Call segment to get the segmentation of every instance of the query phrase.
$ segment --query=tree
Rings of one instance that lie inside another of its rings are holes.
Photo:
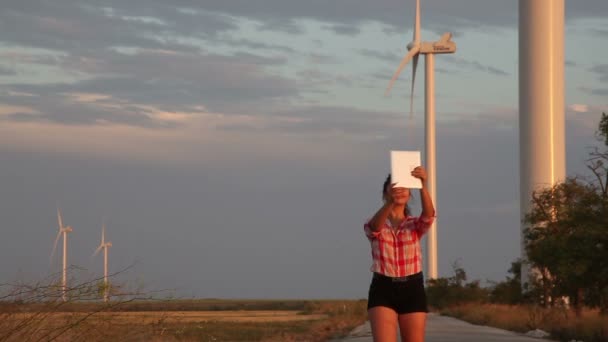
[[[533,287],[541,293],[542,301],[551,305],[551,299],[567,296],[578,314],[583,304],[597,306],[607,312],[608,304],[608,191],[608,149],[603,151],[596,147],[590,154],[587,166],[595,176],[590,180],[571,176],[563,182],[552,187],[535,192],[532,196],[532,208],[524,220],[529,225],[524,232],[526,250],[529,260],[539,274]],[[608,146],[608,117],[604,112],[601,118],[597,135]]]
[[[483,302],[487,301],[488,295],[488,291],[480,286],[480,282],[476,280],[467,283],[467,276],[465,270],[456,261],[452,265],[454,275],[451,277],[442,277],[435,279],[429,279],[427,282],[427,293],[429,305],[434,308],[440,309],[454,305],[471,302]]]
[[[507,276],[505,281],[494,283],[490,292],[490,298],[491,302],[496,303],[508,304],[512,305],[521,303],[523,300],[523,295],[521,285],[521,259],[518,259],[511,263],[511,268],[507,271],[513,276]]]
[[[595,181],[597,184],[604,200],[608,199],[608,116],[606,113],[602,113],[596,136],[599,141],[602,141],[607,149],[602,152],[598,147],[594,147],[587,162],[587,168],[592,172],[595,177]]]

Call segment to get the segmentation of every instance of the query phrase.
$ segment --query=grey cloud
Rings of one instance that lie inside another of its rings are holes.
[[[19,52],[8,50],[9,51],[0,52],[0,59],[8,62],[14,65],[37,64],[42,65],[57,66],[61,64],[62,58],[55,55],[49,54],[40,54],[42,53],[35,54],[24,52]]]
[[[444,74],[453,74],[454,72],[448,69],[439,67],[436,67],[435,70],[436,72]]]
[[[0,14],[0,28],[3,33],[0,41],[21,45],[58,50],[74,51],[83,50],[99,50],[114,46],[135,46],[139,47],[178,50],[192,50],[199,49],[188,44],[175,42],[174,38],[178,36],[211,37],[218,32],[236,29],[234,19],[224,15],[200,12],[195,15],[182,13],[169,6],[142,6],[138,11],[131,13],[135,16],[151,16],[163,24],[145,20],[129,20],[124,17],[127,13],[116,9],[109,12],[101,8],[79,2],[58,1],[51,3],[42,2],[37,6],[15,6],[11,2]]]
[[[253,1],[231,0],[218,1],[214,0],[178,0],[169,4],[159,0],[134,0],[130,1],[104,0],[87,4],[81,1],[69,0],[60,0],[50,3],[45,2],[12,0],[5,3],[0,18],[0,28],[4,32],[2,40],[13,43],[60,49],[92,48],[118,44],[152,47],[166,46],[174,36],[213,37],[219,33],[236,29],[236,16],[261,21],[261,30],[279,30],[294,34],[302,33],[302,29],[296,22],[300,19],[313,19],[331,23],[338,32],[354,32],[354,25],[369,21],[378,21],[402,30],[412,21],[413,3],[388,0],[372,2],[361,0],[336,0],[329,2],[322,0],[301,1],[261,0]],[[517,3],[513,1],[462,0],[457,2],[445,0],[430,0],[423,3],[423,27],[438,33],[448,30],[457,32],[465,28],[480,28],[484,26],[515,27],[517,20]],[[567,1],[567,14],[569,19],[592,17],[603,17],[608,15],[608,3],[603,0]],[[154,18],[154,20],[124,20],[125,16]],[[174,44],[173,49],[192,47],[182,44]],[[165,41],[157,40],[163,36]]]
[[[352,36],[358,35],[361,31],[361,29],[355,25],[335,24],[337,25],[325,26],[324,27],[324,28],[332,31],[337,34],[343,35]]]
[[[325,135],[339,132],[349,138],[360,136],[379,135],[393,127],[398,120],[400,114],[389,112],[376,112],[347,107],[307,106],[282,111],[278,110],[270,113],[270,118],[266,124],[256,128],[240,124],[236,125],[221,125],[222,129],[234,131],[244,130],[249,131],[253,128],[266,132],[286,132],[296,134],[306,134]]]
[[[382,52],[374,50],[368,49],[359,49],[358,52],[362,55],[367,57],[376,58],[385,61],[397,63],[398,62],[404,57],[397,54],[392,52]]]
[[[0,66],[0,76],[12,76],[17,75],[17,71],[16,70],[12,68],[8,68],[1,65]]]
[[[261,42],[254,41],[246,39],[231,39],[228,37],[222,37],[221,40],[217,40],[218,42],[236,47],[241,47],[251,49],[257,49],[273,51],[277,51],[287,53],[295,53],[296,51],[292,48],[286,46]]]
[[[88,125],[108,123],[124,124],[149,128],[175,127],[174,123],[163,122],[150,118],[147,112],[137,107],[125,105],[117,107],[115,103],[112,109],[90,103],[82,103],[71,101],[68,96],[60,92],[54,92],[32,97],[28,97],[0,96],[0,100],[4,103],[30,107],[38,111],[35,113],[27,113],[21,112],[9,113],[6,118],[7,120],[14,121],[54,122],[69,125]],[[29,87],[28,92],[36,93],[36,89]],[[48,91],[48,89],[39,89],[42,91]]]
[[[183,110],[201,105],[213,111],[230,112],[230,108],[241,107],[255,107],[256,103],[267,104],[276,99],[297,96],[298,92],[295,81],[267,74],[265,67],[285,63],[284,57],[263,57],[246,53],[229,56],[211,54],[179,53],[168,53],[156,51],[141,51],[133,56],[111,51],[106,51],[102,54],[93,54],[83,57],[68,56],[59,62],[72,70],[90,74],[108,75],[70,83],[34,84],[5,84],[6,92],[32,93],[36,97],[3,97],[3,103],[30,107],[40,112],[40,116],[15,115],[13,119],[47,120],[68,123],[94,124],[100,120],[142,126],[164,126],[164,122],[157,123],[137,106],[147,105],[168,110]],[[114,109],[108,106],[74,103],[64,96],[69,93],[92,93],[110,96],[121,107]]]
[[[261,66],[274,66],[283,65],[287,63],[287,58],[281,56],[271,57],[266,57],[257,55],[247,52],[239,52],[230,57],[217,55],[213,57],[219,58],[223,60],[223,59],[227,58],[235,60],[241,60],[246,63],[249,64]]]
[[[566,13],[567,19],[571,19],[573,20],[585,18],[605,18],[608,13],[608,2],[601,0],[588,0],[584,1],[565,1],[566,5]]]
[[[589,67],[589,72],[596,74],[598,78],[601,82],[608,82],[608,64],[598,64],[600,65],[595,65],[590,68]]]
[[[324,72],[318,69],[306,69],[297,72],[298,80],[300,87],[301,91],[306,91],[313,90],[310,88],[314,88],[314,90],[319,90],[319,87],[323,87],[337,84],[341,85],[348,86],[352,85],[356,80],[360,80],[360,78],[356,76],[351,76]]]
[[[580,90],[586,93],[594,95],[603,97],[608,96],[608,88],[596,88],[588,87],[584,86],[586,87],[579,87]]]
[[[260,0],[253,2],[246,2],[237,0],[217,1],[210,0],[204,2],[189,0],[178,1],[178,4],[241,16],[266,20],[277,18],[281,18],[285,20],[309,19],[346,24],[351,24],[366,21],[376,21],[385,23],[392,26],[401,27],[413,17],[413,4],[409,2],[398,2],[387,0],[372,2],[361,0],[336,0],[329,2],[322,0],[312,0],[307,2],[272,0]],[[422,9],[427,28],[431,28],[437,23],[441,23],[438,27],[454,26],[467,27],[481,23],[491,25],[510,25],[515,22],[516,4],[511,2],[472,0],[458,2],[439,0],[425,1]],[[114,2],[117,7],[125,5]]]
[[[314,64],[333,64],[338,62],[336,58],[332,56],[320,54],[312,53],[308,55],[308,59],[309,63]]]
[[[263,20],[263,24],[258,27],[258,30],[263,31],[280,31],[288,33],[293,35],[304,34],[304,29],[299,25],[292,20],[287,19],[267,18],[267,20]]]
[[[589,31],[592,35],[597,36],[603,38],[607,36],[608,34],[608,29],[601,29],[593,28],[595,29],[590,29]]]
[[[498,68],[491,66],[482,64],[477,61],[472,61],[466,60],[462,58],[456,57],[452,57],[444,59],[449,63],[459,67],[463,67],[487,73],[498,76],[506,76],[510,75],[510,74]]]

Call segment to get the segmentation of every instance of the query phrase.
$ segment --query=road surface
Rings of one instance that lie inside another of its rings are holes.
[[[425,342],[518,342],[545,342],[550,340],[529,337],[516,333],[500,329],[484,326],[475,325],[453,318],[432,313],[428,315]],[[372,342],[371,330],[368,321],[365,324],[355,329],[351,332],[350,336],[339,341],[347,342]]]

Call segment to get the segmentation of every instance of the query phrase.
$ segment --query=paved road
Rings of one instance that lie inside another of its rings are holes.
[[[495,328],[484,326],[473,325],[463,321],[449,317],[433,314],[429,314],[427,319],[426,342],[518,342],[545,342],[550,340],[529,337],[519,334]],[[346,342],[372,342],[371,331],[368,322],[352,331],[351,336],[342,340]]]

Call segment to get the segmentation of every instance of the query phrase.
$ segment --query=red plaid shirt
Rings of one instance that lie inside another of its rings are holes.
[[[402,277],[418,273],[422,271],[422,257],[420,243],[420,239],[429,229],[433,222],[434,218],[408,216],[398,227],[392,227],[390,220],[387,219],[386,224],[378,231],[373,231],[370,226],[368,221],[364,226],[365,233],[371,244],[371,250],[373,262],[371,269],[372,272],[376,272],[391,277]]]

